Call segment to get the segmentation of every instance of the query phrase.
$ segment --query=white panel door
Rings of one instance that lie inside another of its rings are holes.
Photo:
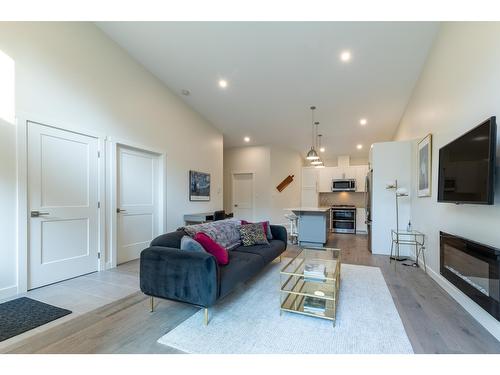
[[[28,193],[30,218],[29,223],[29,273],[28,288],[31,289],[98,270],[98,182],[98,140],[95,138],[34,123],[28,121]]]
[[[159,157],[155,154],[118,146],[117,164],[117,265],[139,258],[141,251],[149,246],[152,239],[158,234],[159,216]]]
[[[253,206],[254,202],[253,195],[253,173],[234,173],[233,176],[233,209],[234,217],[242,220],[253,221]]]

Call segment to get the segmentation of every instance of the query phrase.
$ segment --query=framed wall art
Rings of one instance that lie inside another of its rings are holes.
[[[210,174],[202,172],[195,171],[189,170],[189,201],[210,201],[210,187],[211,183],[210,178]]]
[[[432,170],[432,136],[433,135],[429,134],[418,143],[418,162],[417,183],[418,197],[431,197]]]

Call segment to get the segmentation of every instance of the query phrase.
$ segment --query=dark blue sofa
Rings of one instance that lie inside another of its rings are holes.
[[[237,285],[245,282],[257,274],[268,264],[278,257],[286,250],[287,242],[287,233],[285,227],[270,225],[273,238],[268,245],[259,245],[246,247],[241,246],[229,252],[229,264],[225,266],[219,266],[213,256],[207,253],[180,250],[180,241],[185,232],[180,230],[162,235],[154,239],[149,247],[141,252],[140,263],[140,287],[142,292],[151,297],[151,310],[153,311],[155,297],[188,303],[205,308],[205,323],[208,323],[208,308],[213,305],[221,298],[229,294]]]

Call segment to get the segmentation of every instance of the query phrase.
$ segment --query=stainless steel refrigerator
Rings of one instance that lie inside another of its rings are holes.
[[[371,253],[372,249],[371,243],[372,241],[372,188],[373,174],[373,170],[370,165],[369,171],[366,177],[365,182],[365,211],[366,213],[365,222],[367,226],[368,240],[368,249]]]

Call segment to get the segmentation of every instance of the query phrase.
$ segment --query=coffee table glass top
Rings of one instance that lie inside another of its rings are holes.
[[[281,273],[296,276],[304,276],[304,270],[306,269],[306,265],[315,264],[320,264],[324,265],[325,272],[325,276],[324,280],[334,282],[337,276],[337,267],[340,260],[340,249],[330,248],[303,248],[299,254],[289,262],[286,266],[282,268]]]

